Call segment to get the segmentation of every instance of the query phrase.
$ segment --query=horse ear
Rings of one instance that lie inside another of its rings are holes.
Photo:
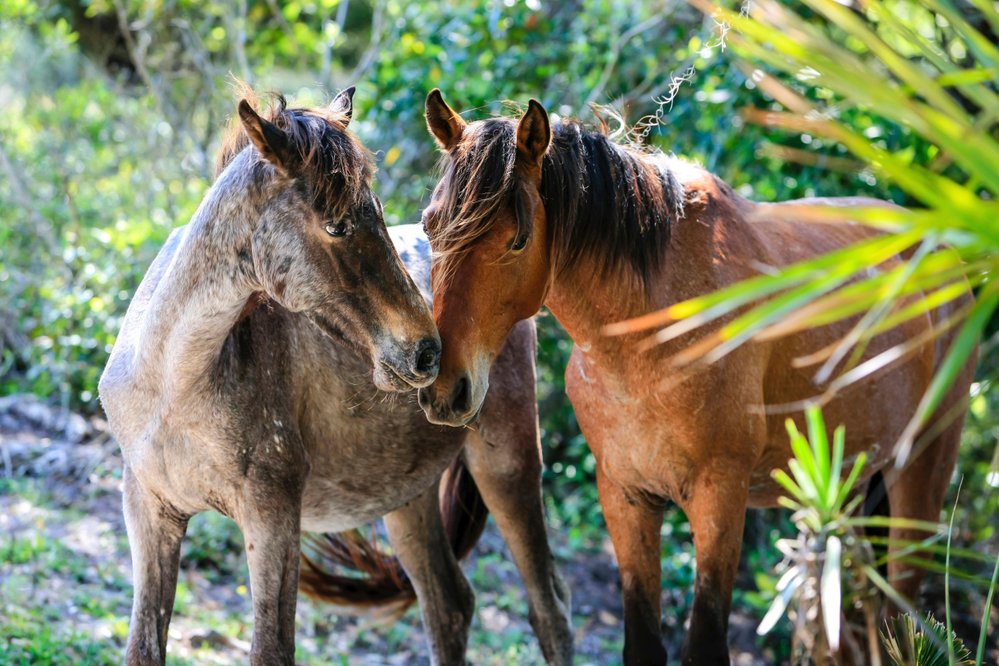
[[[549,117],[543,106],[534,99],[530,99],[527,110],[519,122],[517,130],[517,143],[518,159],[525,161],[528,165],[540,167],[544,156],[547,151],[551,141],[551,133]]]
[[[247,100],[243,98],[238,105],[238,112],[241,122],[251,141],[260,153],[263,158],[278,168],[286,171],[290,165],[290,160],[292,153],[289,138],[286,133],[272,123],[259,116]]]
[[[355,90],[355,86],[350,86],[342,91],[333,99],[328,108],[330,113],[343,117],[345,126],[351,121],[353,108],[352,100]]]
[[[464,120],[445,102],[439,89],[434,88],[428,95],[426,102],[426,120],[428,128],[439,144],[446,151],[451,151],[460,140],[466,124]]]

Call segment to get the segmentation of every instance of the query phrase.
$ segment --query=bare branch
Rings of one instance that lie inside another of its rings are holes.
[[[126,8],[121,0],[113,0],[119,25],[119,29],[125,42],[130,57],[140,78],[153,96],[162,114],[172,125],[176,126],[177,112],[159,87],[152,79],[145,65],[145,50],[148,46],[148,37],[146,43],[141,49],[136,41],[130,26]]]
[[[245,48],[247,36],[246,32],[247,14],[247,0],[238,0],[237,5],[238,11],[237,16],[233,17],[227,12],[223,12],[224,19],[228,33],[232,36],[230,42],[234,58],[240,71],[240,77],[243,81],[252,86],[252,71],[247,60]]]
[[[585,101],[585,106],[597,101],[601,96],[617,65],[623,48],[631,39],[658,26],[666,20],[668,14],[661,12],[633,26],[620,35],[614,42],[610,56],[606,63],[599,79]]]
[[[369,45],[355,67],[347,78],[347,83],[351,84],[362,78],[373,64],[378,54],[383,36],[384,24],[384,0],[374,0],[373,5],[371,35]]]

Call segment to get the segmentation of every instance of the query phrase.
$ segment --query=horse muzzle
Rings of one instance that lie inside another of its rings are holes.
[[[434,337],[427,337],[404,350],[397,347],[387,353],[383,353],[376,359],[373,379],[379,389],[390,391],[405,391],[428,386],[436,380],[440,367],[441,348],[439,340]]]
[[[463,374],[455,383],[449,393],[442,395],[436,390],[436,386],[421,388],[418,393],[418,401],[427,418],[431,423],[456,427],[466,426],[478,417],[482,404],[482,399],[475,399],[472,382],[467,374]],[[480,395],[486,394],[484,389]]]

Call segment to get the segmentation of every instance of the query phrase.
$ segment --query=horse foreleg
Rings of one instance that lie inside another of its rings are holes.
[[[123,475],[123,509],[131,553],[134,584],[133,601],[125,660],[129,666],[165,664],[168,631],[176,590],[181,542],[186,531],[188,516],[183,515],[144,488],[126,463]]]
[[[717,664],[726,665],[730,663],[727,641],[728,622],[732,591],[737,570],[745,521],[748,491],[744,470],[749,468],[732,461],[725,461],[724,470],[706,468],[700,471],[689,488],[688,496],[682,506],[690,521],[696,552],[696,572],[694,598],[689,627],[682,650],[683,665]]]
[[[295,616],[299,571],[301,494],[281,492],[276,485],[255,487],[254,496],[237,520],[243,532],[249,570],[254,614],[254,627],[250,658],[250,663],[259,666],[294,664],[295,644]]]
[[[463,664],[469,627],[474,609],[474,595],[451,550],[443,527],[438,504],[438,482],[401,508],[386,515],[385,521],[390,541],[416,591],[433,664]]]
[[[667,655],[661,640],[661,591],[660,536],[664,507],[654,505],[637,496],[631,496],[617,483],[608,477],[597,464],[597,482],[600,501],[620,570],[624,611],[625,632],[624,663],[628,665],[666,665]]]
[[[541,491],[541,453],[537,435],[535,414],[533,428],[530,421],[507,420],[513,427],[501,430],[495,426],[485,430],[488,441],[474,433],[469,435],[466,445],[466,461],[475,481],[507,544],[526,587],[529,605],[529,618],[547,662],[551,664],[571,664],[573,656],[570,591],[555,566],[546,531]]]

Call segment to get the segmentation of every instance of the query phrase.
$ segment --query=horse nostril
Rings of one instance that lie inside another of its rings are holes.
[[[471,397],[470,390],[470,381],[466,374],[458,381],[452,394],[451,407],[453,412],[459,414],[463,414],[469,410]]]
[[[440,345],[436,340],[428,338],[422,341],[417,347],[415,367],[416,371],[422,374],[429,374],[433,372],[439,364],[440,358]]]

